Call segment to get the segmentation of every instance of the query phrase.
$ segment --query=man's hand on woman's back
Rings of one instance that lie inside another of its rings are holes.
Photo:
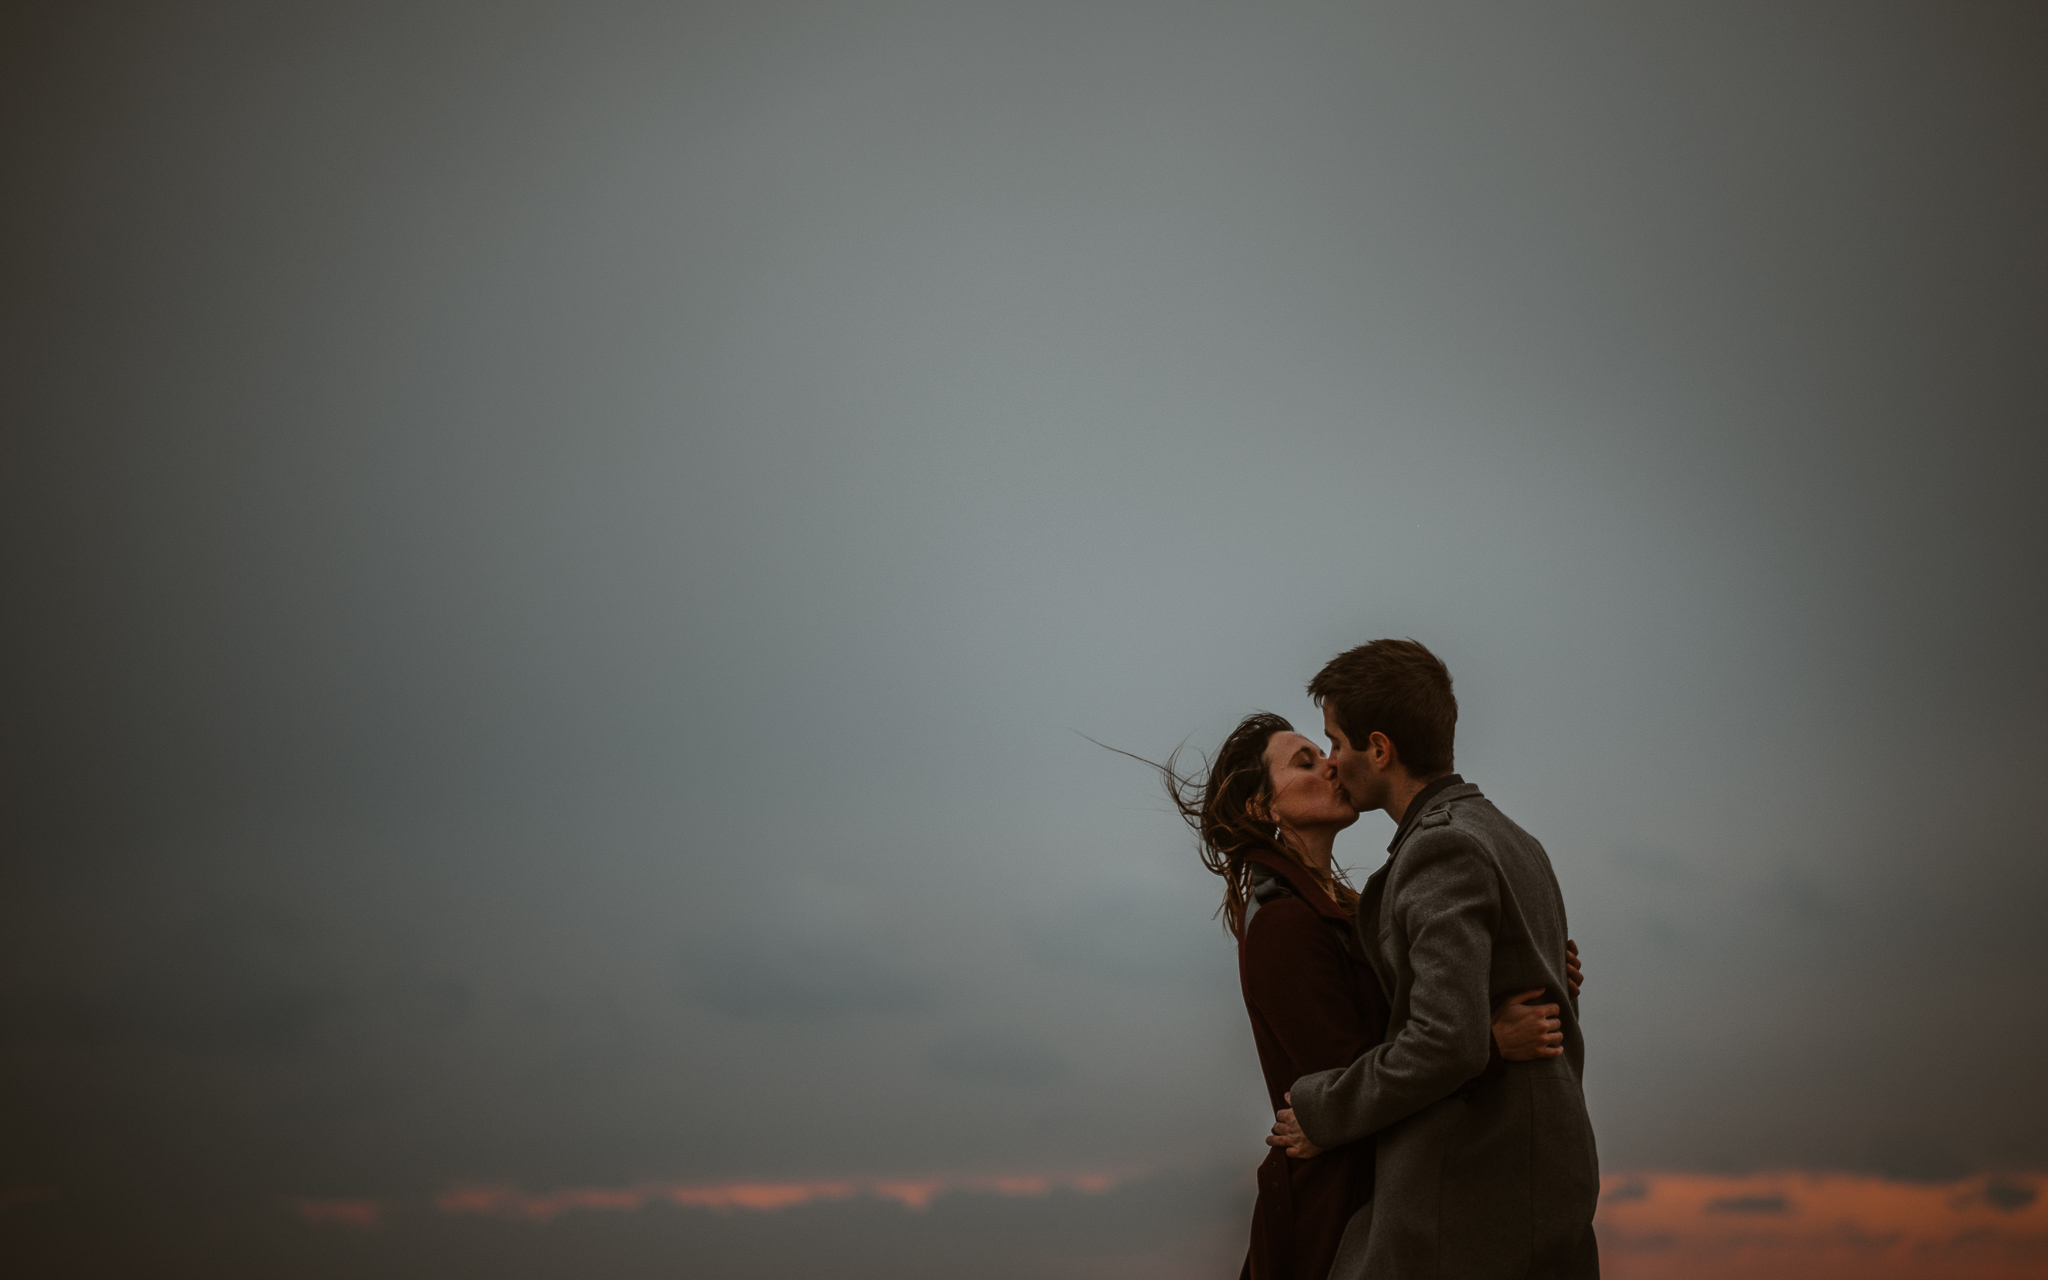
[[[1292,1108],[1287,1108],[1276,1113],[1276,1122],[1269,1137],[1265,1140],[1268,1147],[1283,1148],[1288,1156],[1298,1159],[1308,1159],[1320,1154],[1322,1150],[1306,1138],[1299,1126]],[[1284,1100],[1291,1103],[1291,1091],[1284,1096]]]
[[[1563,1052],[1559,1005],[1554,1003],[1538,1005],[1527,1003],[1545,994],[1545,988],[1537,988],[1515,995],[1494,1010],[1491,1031],[1502,1057],[1510,1061],[1528,1061],[1561,1056]]]

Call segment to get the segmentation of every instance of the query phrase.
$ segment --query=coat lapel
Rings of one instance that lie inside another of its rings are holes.
[[[1477,786],[1468,782],[1447,787],[1432,798],[1428,806],[1401,834],[1399,843],[1390,850],[1386,862],[1369,877],[1363,886],[1355,924],[1359,941],[1390,1005],[1395,995],[1391,979],[1392,967],[1380,950],[1381,918],[1388,876],[1401,849],[1423,825],[1421,818],[1458,799],[1470,798],[1481,794]]]
[[[1284,880],[1297,896],[1320,915],[1340,922],[1348,920],[1348,913],[1319,888],[1302,868],[1282,857],[1259,851],[1244,854],[1246,861],[1255,863],[1270,870]]]
[[[1362,889],[1355,924],[1358,943],[1387,1000],[1391,1003],[1394,994],[1390,978],[1390,969],[1379,949],[1379,921],[1387,877],[1393,861],[1389,860],[1369,876]]]

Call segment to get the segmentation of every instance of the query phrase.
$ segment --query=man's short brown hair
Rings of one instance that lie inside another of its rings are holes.
[[[1411,776],[1423,781],[1453,770],[1457,705],[1448,668],[1422,644],[1413,640],[1380,639],[1334,656],[1310,682],[1307,691],[1317,705],[1330,707],[1339,726],[1353,745],[1362,748],[1372,731],[1382,732],[1394,747],[1397,758]]]

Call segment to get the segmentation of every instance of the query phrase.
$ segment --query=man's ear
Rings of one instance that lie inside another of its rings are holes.
[[[1384,733],[1376,730],[1369,733],[1367,755],[1375,770],[1383,773],[1389,771],[1398,761],[1398,751]]]

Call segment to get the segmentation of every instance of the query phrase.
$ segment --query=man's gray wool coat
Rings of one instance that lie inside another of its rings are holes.
[[[1490,803],[1475,785],[1460,782],[1435,795],[1364,889],[1357,919],[1363,944],[1392,1007],[1388,1038],[1346,1068],[1306,1075],[1292,1085],[1292,1105],[1304,1135],[1326,1150],[1378,1133],[1375,1195],[1349,1225],[1329,1280],[1593,1280],[1599,1272],[1592,1222],[1599,1190],[1596,1150],[1581,1086],[1585,1045],[1565,976],[1567,926],[1562,895],[1543,847]],[[1528,1062],[1490,1061],[1491,1011],[1507,997],[1539,986],[1560,1008],[1564,1056]]]

